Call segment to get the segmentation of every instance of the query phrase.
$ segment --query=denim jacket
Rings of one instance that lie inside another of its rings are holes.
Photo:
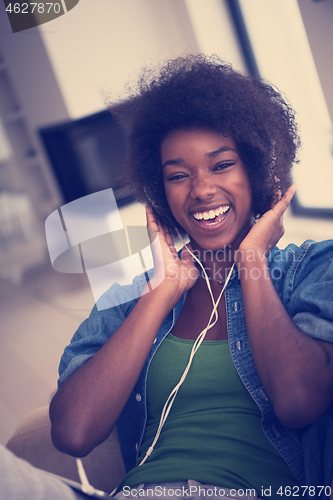
[[[228,335],[233,362],[241,379],[261,410],[262,414],[262,426],[265,433],[297,477],[301,485],[316,486],[326,486],[331,484],[333,467],[333,411],[329,411],[315,423],[300,431],[287,428],[280,423],[258,375],[247,336],[241,287],[238,274],[236,271],[229,282],[225,292],[226,300]],[[270,275],[275,288],[288,313],[299,328],[311,337],[333,343],[333,240],[316,243],[308,240],[299,247],[292,244],[282,250],[275,247],[269,257]],[[100,298],[98,311],[95,305],[89,318],[82,323],[64,352],[59,367],[59,385],[92,356],[93,356],[121,324],[134,307],[138,299],[133,299],[133,290],[141,292],[146,284],[146,275],[137,276],[131,285],[121,287],[115,284]],[[185,294],[165,319],[159,331],[134,389],[117,422],[118,435],[125,465],[127,471],[135,467],[137,455],[144,432],[147,418],[146,393],[147,374],[150,363],[159,345],[175,324],[185,301]],[[103,301],[106,305],[113,296],[117,296],[122,304],[114,307],[103,309]]]

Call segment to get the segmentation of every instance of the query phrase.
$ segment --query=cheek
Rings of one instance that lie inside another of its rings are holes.
[[[164,187],[165,195],[171,211],[173,212],[173,211],[180,203],[181,198],[181,194],[180,190],[173,186],[164,185]]]
[[[166,198],[171,212],[176,221],[177,221],[182,227],[184,223],[183,218],[183,204],[182,204],[180,196],[178,196],[172,189],[172,192],[166,190]]]
[[[236,198],[237,202],[238,209],[243,213],[243,218],[244,216],[247,220],[249,217],[252,221],[253,215],[253,209],[252,194],[250,185],[248,179],[241,177],[234,183],[233,188],[233,192],[238,194]]]
[[[173,212],[172,208],[173,204],[173,200],[169,190],[167,189],[165,185],[164,184],[164,189],[167,202],[171,211],[172,212]]]
[[[251,187],[248,179],[247,178],[242,176],[238,181],[235,186],[236,191],[241,192],[244,203],[248,203],[252,204],[252,196]]]
[[[251,192],[248,191],[250,190],[246,190],[245,192],[244,190],[243,203],[244,211],[246,211],[248,213],[248,217],[253,218],[253,204]]]
[[[177,221],[177,222],[181,223],[182,215],[181,208],[176,202],[176,200],[170,201],[168,200],[170,210],[172,214]]]

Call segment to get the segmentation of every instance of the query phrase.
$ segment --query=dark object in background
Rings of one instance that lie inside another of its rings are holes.
[[[95,192],[112,187],[119,207],[133,200],[129,188],[125,188],[121,179],[127,146],[126,130],[115,121],[109,111],[103,111],[93,115],[48,127],[44,127],[39,130],[40,135],[48,156],[65,203],[72,201]]]

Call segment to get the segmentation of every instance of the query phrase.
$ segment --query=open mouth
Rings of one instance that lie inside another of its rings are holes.
[[[213,226],[219,223],[224,219],[230,208],[230,205],[223,205],[223,206],[203,212],[197,212],[193,214],[193,217],[199,222],[207,226]]]

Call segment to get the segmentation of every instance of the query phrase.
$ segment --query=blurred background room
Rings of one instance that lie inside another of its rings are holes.
[[[56,388],[57,370],[61,354],[78,326],[88,315],[96,300],[85,272],[59,272],[52,268],[45,236],[45,220],[62,206],[100,190],[114,188],[123,225],[145,225],[144,210],[115,184],[126,148],[125,134],[105,112],[106,103],[126,97],[126,87],[134,85],[140,68],[154,65],[187,53],[217,54],[242,72],[261,76],[277,86],[296,110],[302,138],[300,161],[293,173],[298,186],[297,197],[285,217],[285,234],[279,244],[283,247],[292,242],[298,245],[307,239],[321,240],[333,238],[333,29],[333,0],[80,0],[75,7],[56,19],[36,27],[13,34],[5,9],[4,2],[0,2],[0,379],[0,443],[6,443],[22,417],[30,411],[47,404]]]

